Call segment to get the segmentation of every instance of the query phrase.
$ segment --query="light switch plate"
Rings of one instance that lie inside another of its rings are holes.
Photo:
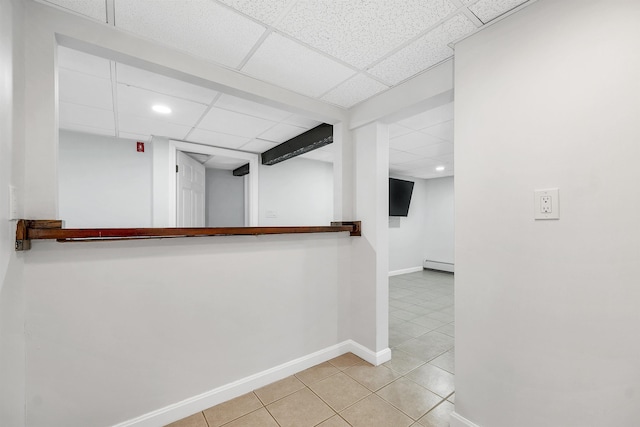
[[[534,190],[534,219],[536,220],[559,219],[559,188],[550,188],[552,189]]]

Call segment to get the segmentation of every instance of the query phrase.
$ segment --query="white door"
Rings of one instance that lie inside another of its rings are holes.
[[[183,152],[177,151],[177,213],[177,227],[205,227],[205,166]]]

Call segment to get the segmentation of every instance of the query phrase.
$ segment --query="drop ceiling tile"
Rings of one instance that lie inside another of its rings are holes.
[[[116,67],[117,82],[171,96],[204,104],[210,104],[218,93],[218,92],[199,86],[138,68],[133,67],[117,62]]]
[[[218,0],[228,5],[241,12],[267,24],[272,25],[286,9],[288,4],[290,3],[290,0]]]
[[[343,107],[348,108],[372,96],[389,88],[389,87],[363,74],[358,74],[333,89],[321,98],[326,101]]]
[[[487,23],[501,15],[526,2],[528,0],[481,0],[476,3],[468,7],[483,23]]]
[[[432,126],[422,129],[420,132],[442,139],[446,141],[453,142],[454,136],[454,124],[453,119],[449,121],[445,122]]]
[[[105,23],[107,22],[106,8],[106,4],[105,0],[44,0],[45,3],[53,4],[69,10],[71,10],[79,14],[95,19]]]
[[[297,43],[276,33],[271,33],[243,67],[243,71],[260,79],[308,96],[317,97],[356,73],[353,70]]]
[[[58,74],[59,82],[59,98],[61,102],[72,103],[104,109],[113,110],[113,102],[111,84],[110,80],[105,79],[82,73],[71,71],[67,69],[60,69]]]
[[[398,165],[394,165],[394,167],[400,167],[405,170],[416,171],[416,170],[423,171],[427,172],[434,171],[436,166],[440,164],[438,161],[432,159],[425,158],[407,162]]]
[[[414,130],[419,130],[438,124],[448,121],[453,120],[454,116],[454,103],[451,102],[415,115],[396,123]]]
[[[316,120],[311,119],[306,117],[294,114],[284,120],[283,123],[305,128],[310,129],[315,127],[321,124],[321,122]]]
[[[155,120],[159,120],[182,125],[194,126],[204,113],[207,107],[203,104],[197,103],[139,88],[122,84],[117,84],[117,92],[118,112],[122,114],[130,114]],[[152,110],[152,105],[164,105],[169,107],[173,111],[169,114],[163,115]]]
[[[259,139],[253,139],[247,144],[240,147],[242,151],[247,151],[257,153],[262,153],[278,145],[279,144]]]
[[[233,68],[237,67],[259,39],[265,31],[264,27],[211,0],[163,1],[160,6],[158,0],[115,0],[115,21],[117,27],[135,34]]]
[[[448,0],[378,0],[368,1],[365,6],[361,2],[326,0],[298,1],[292,9],[275,27],[320,50],[359,68],[364,67],[381,58],[393,49],[408,41],[456,10],[455,6]]]
[[[397,84],[406,79],[452,56],[454,51],[447,45],[474,31],[476,27],[468,18],[462,15],[457,15],[442,24],[368,70],[370,74],[390,83]]]
[[[87,126],[71,123],[66,123],[61,121],[59,125],[61,130],[67,130],[97,135],[111,136],[115,136],[115,129],[104,129]]]
[[[222,156],[213,156],[208,160],[204,164],[206,168],[211,168],[227,170],[232,170],[236,169],[241,166],[248,163],[248,161],[241,159]]]
[[[307,129],[282,123],[279,123],[271,128],[265,132],[259,135],[259,139],[280,143],[284,142],[307,131]]]
[[[72,49],[67,48],[62,46],[58,46],[58,67],[67,69],[105,79],[110,79],[111,77],[110,61],[104,58],[88,54]]]
[[[119,131],[123,132],[156,136],[162,136],[170,138],[182,140],[192,128],[192,127],[159,120],[136,116],[131,114],[124,114],[120,113],[118,117],[118,123]]]
[[[207,114],[198,125],[198,127],[207,130],[245,137],[252,138],[262,133],[274,125],[275,122],[235,112],[214,107]]]
[[[453,143],[449,142],[445,142],[438,144],[434,144],[413,148],[408,152],[418,157],[427,158],[434,158],[438,161],[440,156],[445,156],[453,153]]]
[[[419,147],[435,144],[442,143],[443,141],[439,139],[429,135],[427,135],[416,131],[411,133],[394,138],[390,140],[390,148],[402,151],[409,152],[413,149]]]
[[[393,149],[389,149],[389,162],[391,165],[395,165],[404,163],[417,160],[421,157],[415,154],[397,150]]]
[[[114,130],[115,126],[114,115],[113,111],[86,106],[64,102],[60,102],[59,107],[59,119],[60,123],[69,124],[73,124],[95,128],[110,130]]]
[[[209,131],[197,128],[190,133],[186,139],[191,142],[200,143],[213,146],[236,149],[248,142],[250,138],[243,137],[216,132]]]
[[[118,137],[122,139],[127,139],[139,141],[146,142],[150,139],[150,135],[146,134],[147,135],[133,133],[129,133],[120,131]]]
[[[389,125],[389,136],[391,139],[410,133],[414,131],[415,130],[395,123]]]
[[[225,109],[269,120],[276,122],[280,122],[291,115],[291,113],[286,111],[275,108],[227,94],[223,94],[215,103],[216,107]]]

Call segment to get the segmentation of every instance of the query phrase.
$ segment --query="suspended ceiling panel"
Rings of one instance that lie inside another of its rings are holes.
[[[454,55],[453,47],[457,41],[481,29],[486,24],[525,4],[527,0],[379,0],[357,1],[335,0],[197,0],[181,1],[132,0],[36,0],[43,3],[106,22],[106,15],[116,17],[106,24],[147,39],[191,54],[289,90],[346,108],[351,107],[436,65]],[[203,102],[208,100],[191,96],[188,100]]]
[[[115,5],[115,23],[116,27],[175,48],[180,49],[229,67],[237,67],[243,59],[248,54],[264,32],[265,27],[211,0],[168,1],[146,0],[116,0]]]

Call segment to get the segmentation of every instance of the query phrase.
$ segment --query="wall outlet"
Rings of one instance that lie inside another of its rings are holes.
[[[538,220],[551,219],[559,219],[559,189],[555,188],[542,190],[534,190],[534,219]]]

